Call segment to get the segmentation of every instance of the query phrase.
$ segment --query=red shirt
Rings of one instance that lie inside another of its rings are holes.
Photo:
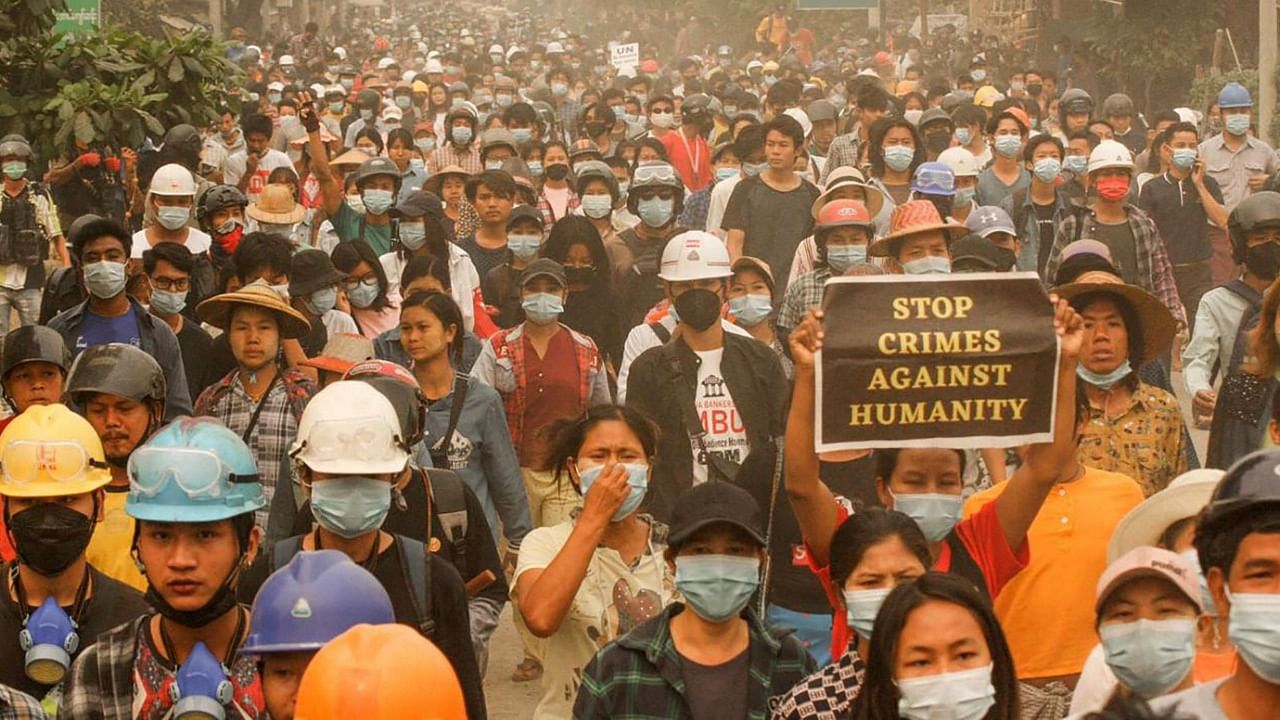
[[[1017,552],[1010,548],[996,514],[996,502],[985,506],[975,514],[962,520],[955,526],[954,531],[984,575],[988,592],[993,600],[1010,580],[1026,567],[1029,561],[1028,543],[1024,542]],[[847,624],[843,606],[832,587],[829,564],[820,566],[816,564],[806,542],[803,560],[818,577],[832,607],[836,612],[833,617],[831,657],[839,657],[846,651],[852,638],[852,631]],[[944,542],[931,570],[949,573],[951,566],[951,547]],[[837,527],[850,517],[850,513],[842,503],[837,503],[838,514]]]
[[[547,439],[540,433],[556,421],[579,414],[584,399],[579,397],[579,371],[571,334],[563,328],[551,337],[544,356],[539,357],[527,333],[523,335],[526,377],[526,399],[524,423],[525,433],[519,449],[522,467],[541,468],[544,464],[542,456]]]
[[[666,149],[671,164],[680,176],[683,182],[690,192],[695,192],[708,186],[712,180],[710,165],[710,150],[705,138],[700,135],[690,139],[685,136],[681,127],[662,136],[661,141]]]

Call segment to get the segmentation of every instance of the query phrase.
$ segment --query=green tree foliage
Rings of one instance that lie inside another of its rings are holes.
[[[102,143],[118,146],[140,146],[146,136],[159,137],[167,127],[185,122],[200,126],[217,120],[217,109],[227,98],[227,91],[236,86],[240,71],[225,58],[223,45],[205,33],[191,33],[175,38],[154,38],[120,28],[107,28],[95,33],[64,36],[52,32],[54,10],[62,9],[62,0],[0,0],[8,4],[0,18],[0,27],[25,27],[27,32],[0,33],[0,76],[7,79],[0,87],[0,135],[16,132],[26,136],[46,159],[63,153],[73,136],[83,144]]]
[[[1097,70],[1103,87],[1124,88],[1140,106],[1167,106],[1173,101],[1181,102],[1182,97],[1160,97],[1178,91],[1183,97],[1199,63],[1207,64],[1216,28],[1220,25],[1215,6],[1202,0],[1127,0],[1121,7],[1095,10],[1093,18],[1094,48],[1100,61]]]

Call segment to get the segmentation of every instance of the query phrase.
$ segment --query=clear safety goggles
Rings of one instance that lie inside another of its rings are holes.
[[[954,193],[955,187],[955,177],[952,173],[928,168],[916,171],[914,183],[917,187],[926,188],[932,188],[946,192]]]
[[[404,452],[403,444],[396,430],[390,427],[383,418],[375,416],[357,418],[317,421],[310,429],[305,440],[301,442],[294,456],[305,462],[330,462],[340,460],[351,460],[373,462],[386,461],[395,454]]]
[[[6,443],[0,451],[0,472],[8,484],[21,485],[51,479],[55,482],[68,483],[78,480],[92,469],[107,469],[106,463],[92,459],[85,448],[79,443],[72,441],[15,440]]]
[[[652,183],[672,183],[676,181],[676,174],[674,169],[671,165],[664,163],[656,163],[651,165],[640,165],[635,169],[632,180],[632,186]]]
[[[173,483],[190,498],[220,499],[229,494],[233,483],[258,483],[258,475],[238,476],[230,471],[215,453],[207,450],[188,448],[140,448],[130,455],[127,468],[131,490],[148,497],[156,496]]]

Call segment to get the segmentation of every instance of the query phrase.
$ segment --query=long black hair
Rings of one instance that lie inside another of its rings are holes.
[[[902,512],[873,507],[861,510],[850,517],[836,530],[830,545],[830,575],[833,586],[838,594],[861,561],[867,550],[880,543],[896,537],[921,563],[926,570],[933,564],[928,542],[916,522]]]
[[[859,720],[899,720],[898,703],[901,696],[896,684],[895,669],[900,636],[911,615],[927,603],[938,601],[960,606],[968,611],[981,628],[993,665],[991,681],[995,689],[995,703],[985,716],[985,720],[1015,720],[1018,716],[1018,689],[1014,663],[1001,627],[989,603],[969,581],[955,575],[930,571],[913,581],[898,585],[886,598],[876,618],[876,632],[872,635],[863,685],[854,707],[853,717]]]
[[[378,293],[369,309],[376,311],[380,311],[390,306],[391,302],[388,296],[388,281],[384,270],[375,252],[368,243],[359,240],[340,242],[334,247],[331,256],[332,262],[337,269],[347,274],[351,274],[361,262],[367,263],[374,272],[379,286]]]
[[[432,313],[446,330],[452,325],[455,329],[455,334],[447,353],[452,366],[456,368],[461,364],[464,340],[466,332],[461,311],[457,304],[449,294],[428,291],[426,292],[414,292],[402,301],[400,309],[401,317],[408,308],[417,307]]]
[[[927,159],[927,153],[918,130],[910,122],[903,118],[886,117],[876,121],[870,128],[868,157],[870,161],[872,175],[877,178],[883,178],[886,168],[883,153],[883,145],[887,133],[894,128],[904,128],[908,130],[913,138],[914,148],[914,156],[911,164],[905,172],[908,177],[912,175],[917,167]]]
[[[558,420],[545,429],[550,441],[550,463],[554,470],[557,484],[567,473],[569,462],[577,456],[583,445],[589,432],[597,426],[608,421],[624,422],[639,441],[647,458],[651,463],[656,455],[659,432],[657,426],[648,418],[633,408],[623,405],[608,404],[594,406],[580,416]]]
[[[568,215],[555,223],[552,227],[543,250],[544,256],[562,264],[566,262],[569,251],[574,245],[584,245],[590,253],[596,272],[587,292],[594,295],[604,295],[608,293],[611,285],[610,262],[599,233],[592,222],[584,216]]]

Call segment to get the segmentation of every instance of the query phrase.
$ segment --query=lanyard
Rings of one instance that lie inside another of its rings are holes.
[[[682,130],[678,130],[677,133],[681,140],[686,151],[686,155],[689,159],[690,163],[691,176],[696,178],[698,171],[700,156],[700,147],[697,142],[697,137],[691,150],[688,139],[684,134]]]
[[[229,646],[227,655],[222,659],[222,664],[229,670],[232,666],[238,650],[242,643],[247,614],[243,607],[237,606],[237,623],[233,632],[232,641]],[[177,653],[166,627],[165,617],[161,616],[160,620],[159,629],[162,643],[168,660],[176,666],[181,666],[177,659]]]
[[[19,566],[17,561],[10,566],[10,582],[17,600],[18,609],[24,623],[30,613],[26,594],[21,582]],[[90,571],[86,563],[84,575],[77,590],[71,613],[69,615],[74,625],[78,627],[81,614],[85,607],[90,584]]]

